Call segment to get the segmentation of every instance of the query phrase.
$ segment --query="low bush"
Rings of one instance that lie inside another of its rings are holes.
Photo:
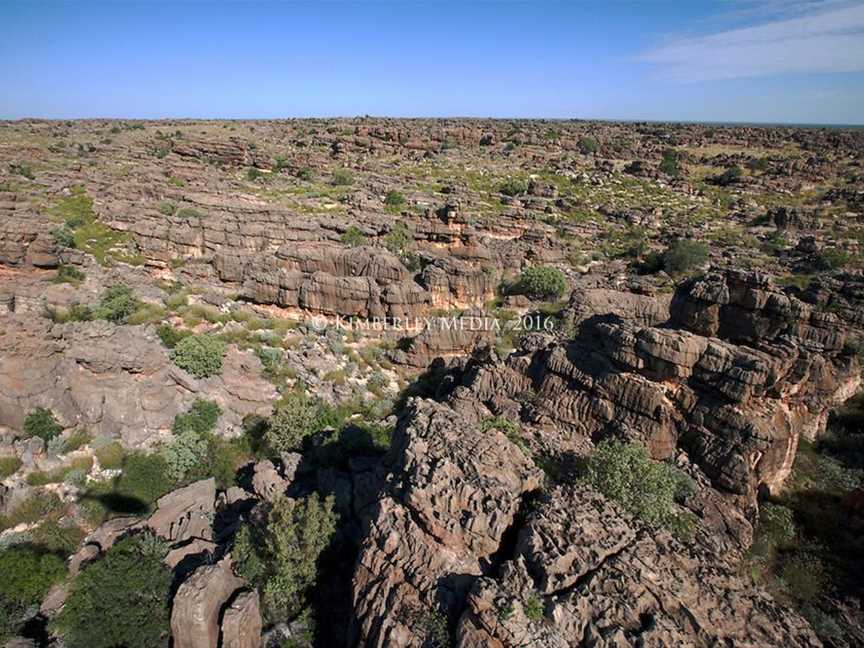
[[[172,432],[176,435],[181,434],[186,431],[194,431],[200,433],[210,432],[214,430],[219,417],[222,413],[220,406],[214,401],[196,399],[186,412],[177,415],[172,425]]]
[[[815,265],[817,269],[825,271],[831,271],[839,269],[848,264],[851,258],[850,254],[843,250],[832,247],[824,249],[817,254],[815,258]]]
[[[55,492],[34,492],[8,513],[0,515],[0,531],[22,524],[30,524],[43,521],[50,516],[59,514],[66,507]]]
[[[4,456],[0,458],[0,481],[16,473],[22,464],[21,460],[16,456]]]
[[[238,532],[233,552],[237,573],[261,589],[264,612],[268,620],[275,623],[292,618],[308,604],[309,591],[316,582],[318,558],[330,543],[336,527],[336,516],[333,510],[333,497],[322,499],[318,494],[299,500],[281,497],[273,503],[264,528],[260,530],[250,528]]]
[[[162,563],[166,549],[165,545],[147,534],[123,538],[112,546],[102,559],[96,561],[80,573],[72,584],[66,603],[51,628],[62,636],[67,648],[113,648],[120,645],[129,648],[151,648],[168,647],[170,639],[169,593],[172,575]]]
[[[578,140],[577,146],[582,154],[588,154],[595,153],[598,149],[598,143],[594,138],[590,137],[583,137]]]
[[[227,348],[225,343],[220,339],[206,334],[200,335],[191,335],[180,340],[171,352],[171,357],[175,364],[195,376],[201,378],[210,377],[221,373],[223,360]]]
[[[92,318],[97,319],[103,319],[118,324],[125,324],[131,315],[142,306],[131,288],[122,284],[109,287],[104,291],[99,303],[92,311]]]
[[[354,179],[350,171],[343,169],[334,169],[332,176],[332,184],[335,186],[348,186],[353,184]]]
[[[564,273],[560,270],[551,266],[533,266],[523,270],[515,287],[517,292],[528,296],[534,299],[559,299],[568,288],[568,283]]]
[[[304,440],[309,436],[327,427],[331,421],[332,410],[319,400],[311,398],[305,394],[296,392],[287,394],[280,400],[268,422],[265,433],[265,439],[269,447],[277,453],[286,452],[292,452],[301,449]]]
[[[62,524],[56,519],[49,519],[32,531],[32,539],[33,543],[44,550],[67,556],[75,552],[86,535],[81,528],[71,523]]]
[[[412,234],[407,226],[402,222],[398,222],[393,225],[388,233],[383,240],[385,247],[391,252],[398,255],[403,256],[407,253],[409,247],[413,240]]]
[[[151,504],[174,488],[174,482],[170,477],[168,464],[159,453],[149,454],[135,452],[126,456],[124,460],[121,475],[116,479],[113,493],[126,500],[125,504],[131,509],[143,512]]]
[[[63,558],[53,553],[43,551],[27,545],[8,548],[0,552],[0,573],[4,574],[0,581],[0,602],[17,604],[22,607],[40,603],[52,584],[63,579],[67,573]]]
[[[784,506],[767,502],[760,507],[759,523],[754,536],[751,552],[754,556],[761,556],[770,559],[779,550],[788,547],[794,542],[796,533],[793,510]]]
[[[78,285],[86,279],[86,274],[74,266],[70,265],[61,265],[58,269],[54,281],[56,283],[69,283],[74,285]]]
[[[196,400],[187,412],[176,415],[172,428],[175,438],[160,451],[165,460],[169,477],[179,483],[209,461],[212,437],[208,434],[214,429],[221,411],[217,403],[212,401]]]
[[[679,163],[680,159],[680,154],[673,149],[667,149],[663,152],[661,161],[659,168],[661,172],[672,177],[677,177],[680,175],[681,171]]]
[[[678,239],[667,248],[663,255],[663,266],[666,271],[671,274],[682,273],[692,270],[705,264],[708,259],[708,247],[703,243],[687,239]]]
[[[165,347],[169,349],[174,349],[181,340],[194,334],[191,331],[186,329],[179,329],[169,324],[163,323],[156,328],[156,332]]]
[[[121,469],[125,455],[125,451],[122,445],[116,441],[111,441],[96,448],[94,453],[101,469]]]
[[[628,511],[650,526],[670,528],[685,539],[692,535],[695,519],[676,505],[676,499],[684,482],[681,471],[666,463],[652,461],[645,449],[640,445],[613,440],[603,440],[594,450],[585,462],[582,480],[596,490],[620,504]]]
[[[517,178],[510,178],[499,186],[499,192],[507,196],[513,197],[524,194],[528,191],[528,185],[525,180]]]
[[[342,243],[351,247],[356,247],[362,245],[366,242],[366,237],[362,231],[357,227],[351,224],[339,238]]]
[[[387,206],[391,208],[400,208],[404,205],[406,201],[404,196],[399,192],[395,190],[391,190],[387,192],[384,201]]]
[[[50,410],[43,407],[37,407],[28,414],[24,422],[24,433],[26,438],[37,437],[43,439],[46,443],[61,433],[63,428],[56,420],[53,414]]]
[[[314,174],[311,168],[307,167],[303,167],[297,171],[296,177],[301,180],[308,181],[312,181],[314,178]]]
[[[264,173],[255,167],[251,167],[247,169],[246,175],[247,181],[254,182],[263,177]]]

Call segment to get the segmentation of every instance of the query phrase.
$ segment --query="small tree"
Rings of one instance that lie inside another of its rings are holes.
[[[49,409],[42,407],[37,407],[29,413],[24,422],[24,432],[26,437],[38,437],[44,440],[46,443],[60,434],[63,428],[56,420],[53,414]]]
[[[165,552],[165,546],[151,535],[143,534],[120,540],[100,559],[81,572],[72,584],[70,594],[54,625],[54,629],[62,636],[67,648],[113,648],[120,645],[129,648],[151,648],[168,647],[170,638],[169,607],[170,571],[161,563]]]
[[[586,154],[591,154],[595,153],[598,149],[598,143],[594,138],[590,137],[583,137],[578,140],[577,145],[581,153]]]
[[[663,266],[666,271],[672,273],[678,273],[685,272],[703,265],[708,260],[708,248],[704,243],[687,239],[678,239],[664,252],[663,259]]]
[[[404,196],[399,192],[395,190],[391,190],[387,192],[384,203],[389,207],[395,208],[399,208],[403,206],[406,201]]]
[[[140,308],[142,304],[137,298],[131,288],[122,284],[109,287],[104,291],[99,303],[92,311],[92,318],[97,319],[104,319],[119,324],[124,324],[134,312]]]
[[[679,164],[680,154],[673,149],[666,149],[663,153],[660,165],[660,171],[672,177],[678,177],[680,174],[680,168]]]
[[[210,377],[221,373],[223,360],[227,347],[221,339],[209,335],[203,334],[188,336],[179,341],[171,352],[171,357],[175,364],[197,377],[202,378]]]
[[[283,496],[275,500],[263,532],[241,531],[238,535],[233,554],[236,562],[237,572],[262,589],[262,601],[266,616],[272,622],[284,621],[300,612],[306,604],[309,591],[316,581],[318,559],[330,543],[336,526],[336,516],[333,510],[333,496],[322,499],[317,493],[298,501]]]
[[[326,427],[328,420],[322,404],[303,393],[295,392],[286,395],[280,400],[275,409],[274,413],[270,418],[265,433],[265,439],[270,448],[277,452],[291,452],[300,449],[305,438]]]
[[[551,266],[533,266],[523,270],[516,286],[517,291],[534,299],[559,299],[568,287],[567,279],[562,271]]]
[[[685,474],[669,464],[652,461],[645,449],[640,445],[613,440],[603,440],[594,450],[586,461],[582,480],[596,490],[620,504],[631,513],[653,527],[664,526],[685,537],[691,535],[695,521],[688,512],[680,511],[675,500],[690,485]]]

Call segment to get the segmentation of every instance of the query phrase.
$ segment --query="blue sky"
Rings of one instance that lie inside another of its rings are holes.
[[[475,116],[835,123],[864,123],[864,1],[827,0],[703,1],[509,2],[396,2],[65,2],[0,0],[0,118],[168,117],[267,118],[311,116]]]

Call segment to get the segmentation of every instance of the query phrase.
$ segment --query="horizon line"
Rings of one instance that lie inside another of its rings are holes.
[[[131,117],[105,116],[71,117],[48,117],[28,116],[12,118],[0,117],[0,123],[9,123],[33,121],[58,122],[69,121],[120,121],[143,122],[204,122],[208,121],[225,122],[260,122],[328,120],[333,121],[368,120],[435,121],[453,120],[472,121],[523,121],[546,122],[594,122],[636,124],[641,123],[682,125],[774,127],[801,128],[864,128],[864,121],[856,123],[832,122],[751,121],[745,120],[730,121],[722,120],[688,120],[645,118],[586,117],[510,116],[470,116],[448,115],[426,116],[367,115],[338,115],[322,116],[318,115],[273,117]]]

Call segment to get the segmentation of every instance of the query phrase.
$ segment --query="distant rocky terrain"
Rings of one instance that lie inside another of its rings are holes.
[[[243,648],[283,646],[858,646],[864,644],[864,485],[864,130],[567,121],[335,119],[329,121],[0,121],[0,566],[0,640],[8,646]]]

